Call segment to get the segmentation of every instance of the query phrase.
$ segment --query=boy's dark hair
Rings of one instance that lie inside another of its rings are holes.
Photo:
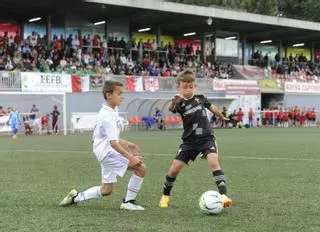
[[[177,82],[178,84],[182,82],[188,83],[195,82],[195,74],[191,69],[187,69],[179,73],[178,77],[177,78]]]
[[[107,99],[107,93],[108,93],[112,94],[115,90],[117,86],[121,87],[124,85],[120,82],[111,80],[107,80],[106,82],[105,80],[105,83],[103,87],[103,92],[102,90],[104,98],[106,101]]]

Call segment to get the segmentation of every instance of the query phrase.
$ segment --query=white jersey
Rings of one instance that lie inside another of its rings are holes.
[[[100,162],[111,152],[117,152],[110,146],[110,141],[114,140],[119,141],[120,134],[122,126],[123,126],[123,122],[119,116],[117,109],[113,109],[107,105],[103,104],[100,110],[96,121],[96,125],[93,134],[93,151],[96,157]]]

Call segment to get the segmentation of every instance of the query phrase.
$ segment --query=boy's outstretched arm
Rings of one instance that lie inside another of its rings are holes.
[[[224,117],[220,111],[219,110],[217,106],[213,105],[211,105],[210,110],[213,114],[217,115],[220,119],[225,121],[229,121],[229,118]]]

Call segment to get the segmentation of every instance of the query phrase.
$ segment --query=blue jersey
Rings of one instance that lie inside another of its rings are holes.
[[[11,126],[15,126],[13,125],[17,126],[20,125],[20,117],[18,112],[10,112],[9,118]]]

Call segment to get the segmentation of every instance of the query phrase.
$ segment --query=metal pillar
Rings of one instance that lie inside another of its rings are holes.
[[[314,64],[315,60],[315,44],[316,43],[312,42],[311,47],[311,60]]]
[[[242,39],[242,65],[247,65],[248,63],[248,61],[246,51],[246,36],[243,36]]]
[[[161,28],[158,24],[156,34],[156,42],[159,48],[161,45]]]
[[[206,62],[207,58],[206,60],[206,51],[205,47],[206,48],[205,44],[206,42],[205,33],[203,32],[202,31],[200,40],[201,42],[201,56],[200,60]]]
[[[46,25],[47,43],[47,45],[50,50],[51,48],[52,32],[52,25],[51,16],[49,16],[51,15],[47,16]]]

